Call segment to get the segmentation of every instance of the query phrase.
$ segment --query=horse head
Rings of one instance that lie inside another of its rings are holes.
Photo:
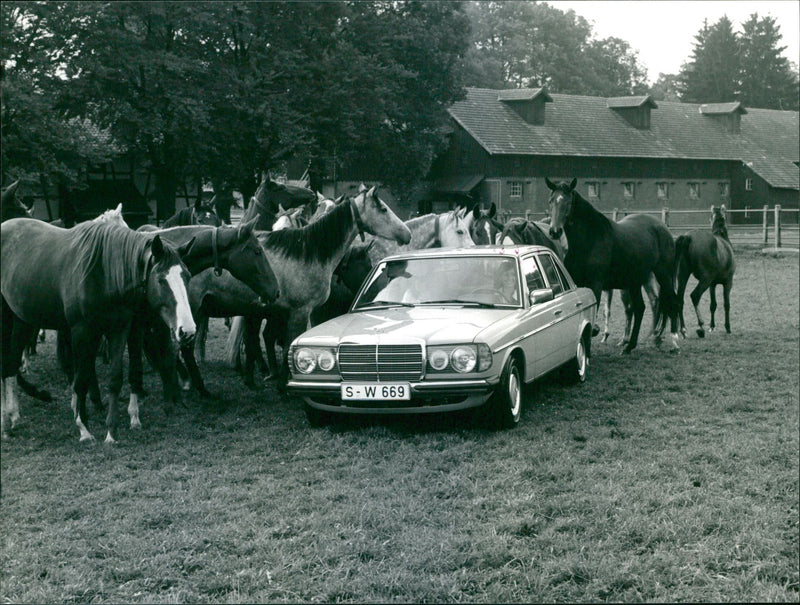
[[[547,186],[552,192],[548,201],[550,223],[549,232],[550,237],[556,239],[560,238],[563,231],[564,227],[569,221],[572,210],[577,179],[574,177],[570,183],[562,182],[554,184],[549,178],[545,177],[545,182]]]
[[[206,225],[216,227],[223,225],[222,221],[217,214],[215,209],[216,195],[207,203],[203,203],[202,197],[198,199],[195,204],[192,211],[192,224],[199,225]]]
[[[280,292],[277,279],[268,261],[262,245],[257,238],[255,229],[258,219],[254,218],[246,222],[241,222],[237,228],[225,227],[219,229],[219,255],[224,257],[225,267],[235,278],[244,283],[259,295],[263,302],[272,302],[278,298]]]
[[[726,209],[724,205],[718,208],[718,207],[711,205],[711,219],[710,219],[712,234],[720,236],[728,240],[728,235],[726,221]]]
[[[2,209],[2,222],[11,218],[28,217],[32,217],[33,213],[33,204],[29,208],[19,200],[16,194],[20,182],[18,179],[1,192],[0,199],[0,206]]]
[[[466,209],[463,208],[436,216],[439,222],[438,237],[441,247],[451,247],[458,248],[475,246],[475,243],[470,234],[470,230],[472,219],[472,214],[467,215]]]
[[[409,229],[381,199],[376,194],[377,185],[368,190],[360,192],[349,203],[359,231],[362,235],[366,232],[382,238],[396,241],[399,245],[407,245],[411,240],[411,233]]]
[[[369,249],[374,245],[375,241],[373,238],[367,245],[352,246],[334,271],[348,289],[355,293],[369,274],[373,267],[369,254]]]
[[[488,211],[481,210],[480,205],[476,204],[472,210],[472,220],[470,226],[470,234],[475,244],[480,245],[494,244],[497,240],[497,236],[502,230],[503,226],[495,218],[497,209],[495,203],[492,203]]]
[[[184,344],[192,340],[196,331],[196,326],[192,315],[187,292],[188,283],[191,276],[181,259],[182,248],[191,247],[193,240],[176,250],[163,242],[159,235],[155,235],[149,244],[152,257],[148,264],[150,268],[146,275],[146,293],[148,301],[152,308],[156,309],[178,342]]]

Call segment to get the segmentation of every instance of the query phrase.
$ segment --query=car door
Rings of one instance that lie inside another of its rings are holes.
[[[545,329],[546,335],[545,341],[552,347],[552,352],[543,362],[542,372],[549,371],[568,361],[575,355],[577,344],[576,340],[580,324],[581,305],[576,294],[574,286],[551,251],[536,253],[548,286],[554,291],[554,298],[551,302],[551,308],[552,320]]]
[[[521,345],[525,353],[526,364],[525,377],[531,379],[540,375],[546,370],[541,369],[550,365],[548,358],[557,345],[554,341],[554,334],[546,328],[555,320],[553,300],[529,306],[522,315],[519,327],[519,334],[522,335]],[[529,294],[535,290],[540,290],[547,287],[544,276],[535,256],[531,254],[522,258],[520,262],[525,290],[524,297],[529,302]]]

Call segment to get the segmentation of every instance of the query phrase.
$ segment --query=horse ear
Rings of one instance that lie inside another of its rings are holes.
[[[369,198],[373,198],[373,197],[377,198],[376,193],[378,186],[376,185],[369,189],[366,193],[365,197]]]
[[[338,205],[339,204],[345,199],[345,194],[341,194],[338,198],[335,199],[334,203]]]
[[[151,252],[157,259],[161,257],[164,253],[164,246],[162,241],[159,235],[156,235],[153,239],[151,243]]]
[[[318,203],[321,202],[325,201],[326,198],[318,191],[316,191],[317,201]]]
[[[577,177],[573,178],[569,186],[569,190],[571,191],[574,190],[577,184]]]
[[[196,241],[196,237],[192,237],[189,241],[182,245],[177,248],[176,251],[181,258],[183,258],[187,256]]]
[[[365,248],[365,251],[369,251],[373,245],[374,245],[376,240],[374,239],[372,239],[367,245]]]
[[[556,189],[557,188],[555,184],[547,177],[545,177],[545,183],[548,188],[552,191]]]
[[[367,187],[366,186],[362,181],[359,186],[358,191],[357,193],[361,193],[367,191]]]
[[[122,203],[120,202],[117,206],[115,210],[116,213],[118,214],[122,214]]]
[[[279,201],[278,206],[278,213],[282,214],[286,213],[286,211],[283,207],[281,203]]]
[[[496,216],[497,210],[496,204],[493,201],[488,212],[488,216],[489,218],[493,218]]]
[[[198,196],[198,197],[194,205],[195,210],[199,211],[201,209],[202,205],[202,196]]]
[[[2,200],[9,199],[15,195],[17,189],[20,182],[21,181],[17,180],[6,188],[6,189],[2,191]]]
[[[237,229],[237,236],[240,240],[248,237],[252,234],[255,229],[255,226],[260,217],[256,216],[251,219],[245,223],[240,223]]]
[[[720,210],[721,214],[723,214],[723,216],[726,212],[726,208],[724,204],[722,204]]]
[[[481,215],[481,211],[480,206],[477,202],[473,207],[471,212],[475,220],[479,219]]]

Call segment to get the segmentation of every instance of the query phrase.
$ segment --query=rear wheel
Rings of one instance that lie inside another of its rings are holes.
[[[519,423],[522,411],[522,381],[519,363],[515,357],[511,356],[507,361],[502,373],[500,382],[495,393],[488,403],[488,410],[492,423],[500,428],[513,428]]]
[[[318,428],[326,426],[331,423],[331,414],[313,407],[307,403],[304,403],[305,414],[309,423],[312,428]]]

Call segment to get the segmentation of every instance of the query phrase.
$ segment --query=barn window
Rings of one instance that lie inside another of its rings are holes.
[[[720,184],[719,182],[719,194],[721,198],[728,198],[730,194],[730,187],[729,183],[725,182],[721,182]]]
[[[689,199],[700,199],[700,183],[691,182],[688,183],[689,193]]]
[[[587,182],[587,193],[588,197],[593,198],[600,198],[600,182]]]
[[[630,199],[635,198],[635,182],[622,182],[623,189],[623,193],[624,197]]]
[[[667,182],[657,182],[657,197],[660,199],[669,199],[669,186]]]
[[[748,192],[753,190],[753,182],[752,178],[747,178],[745,182],[745,188]]]
[[[509,194],[511,198],[522,198],[522,192],[523,186],[521,181],[509,181]]]

